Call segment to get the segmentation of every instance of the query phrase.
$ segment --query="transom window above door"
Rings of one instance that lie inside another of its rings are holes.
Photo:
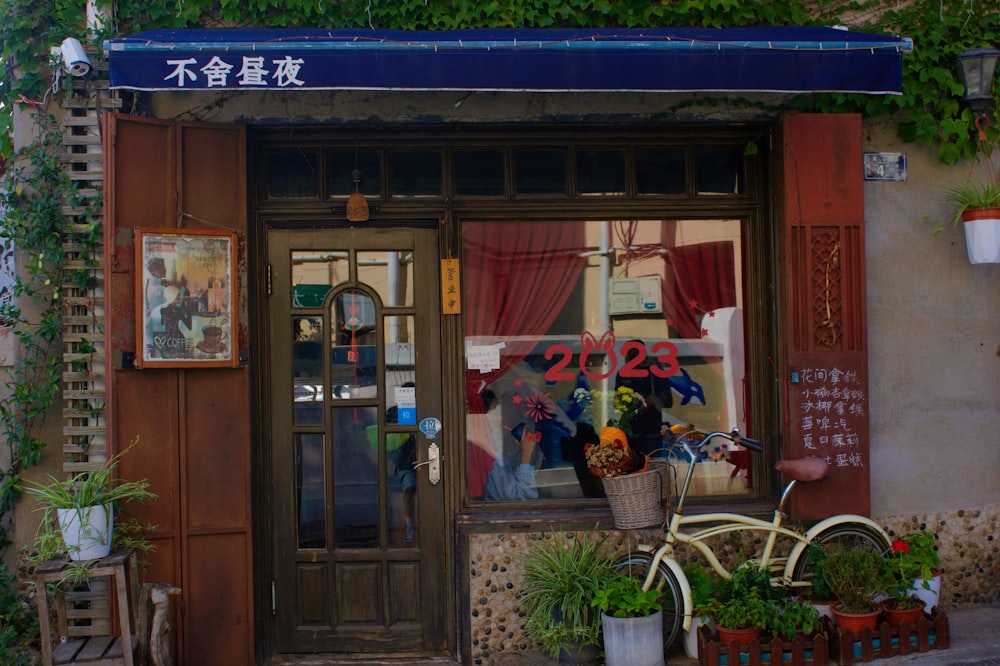
[[[434,141],[433,145],[409,144],[346,146],[342,144],[268,151],[263,159],[260,193],[261,203],[339,201],[358,191],[370,200],[565,200],[605,198],[632,199],[669,198],[682,200],[718,197],[748,198],[746,156],[755,152],[754,144],[743,139],[709,143],[640,141],[606,143],[592,140],[576,144],[561,137],[557,140],[525,142],[511,141],[479,142],[475,145],[448,145],[447,141]]]

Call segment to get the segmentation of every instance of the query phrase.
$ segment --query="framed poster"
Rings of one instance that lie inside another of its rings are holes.
[[[136,264],[136,366],[141,368],[154,367],[235,367],[238,363],[235,335],[237,330],[236,289],[236,233],[189,229],[161,229],[137,228],[135,232]]]

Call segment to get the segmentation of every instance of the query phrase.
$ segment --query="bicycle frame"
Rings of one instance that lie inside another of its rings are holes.
[[[784,509],[791,492],[797,482],[793,479],[786,484],[779,502],[770,521],[732,512],[715,512],[688,516],[683,514],[683,506],[697,465],[698,455],[683,438],[679,445],[688,455],[690,462],[676,506],[672,511],[665,535],[665,543],[657,548],[650,545],[640,545],[639,549],[653,554],[643,589],[651,588],[661,562],[676,575],[683,596],[684,610],[683,630],[690,630],[692,618],[692,603],[690,586],[679,563],[674,557],[675,544],[683,544],[693,548],[703,555],[714,571],[724,578],[730,578],[731,574],[706,542],[714,537],[735,532],[751,531],[768,533],[758,563],[772,574],[772,583],[805,586],[809,583],[792,583],[793,572],[799,560],[815,537],[833,526],[841,524],[864,524],[881,533],[882,529],[877,523],[863,516],[848,514],[837,515],[819,522],[804,533],[782,526],[787,516]],[[794,544],[786,557],[772,559],[777,539],[782,536],[792,539]],[[714,437],[719,436],[738,443],[740,437],[735,433],[709,433],[698,443],[699,450]],[[697,525],[708,525],[700,529],[681,531]],[[781,576],[773,575],[780,570]]]

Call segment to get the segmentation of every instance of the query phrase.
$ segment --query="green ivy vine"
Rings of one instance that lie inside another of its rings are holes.
[[[17,338],[17,362],[5,369],[4,396],[0,401],[0,430],[6,446],[6,464],[0,470],[0,554],[10,542],[8,520],[21,496],[20,476],[27,467],[38,464],[46,443],[38,437],[38,428],[48,413],[60,388],[62,366],[59,351],[63,334],[61,288],[65,258],[63,228],[65,219],[62,210],[72,186],[64,165],[58,158],[62,137],[53,118],[40,109],[33,109],[37,139],[14,155],[0,195],[0,237],[13,240],[23,257],[21,270],[14,277],[11,301],[0,304],[0,317]],[[0,604],[0,615],[11,619],[0,636],[0,662],[21,664],[23,643],[34,636],[34,624],[23,622],[24,608],[20,605]],[[0,580],[10,577],[5,565],[0,564]],[[0,602],[15,602],[17,597],[3,593]]]

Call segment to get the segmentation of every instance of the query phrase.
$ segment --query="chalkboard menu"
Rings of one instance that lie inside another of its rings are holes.
[[[794,516],[801,519],[820,518],[837,513],[856,513],[867,514],[870,510],[868,436],[867,362],[863,354],[802,353],[792,367],[787,396],[791,457],[814,456],[824,458],[830,467],[828,477],[822,481],[798,484],[793,494],[792,503]]]

